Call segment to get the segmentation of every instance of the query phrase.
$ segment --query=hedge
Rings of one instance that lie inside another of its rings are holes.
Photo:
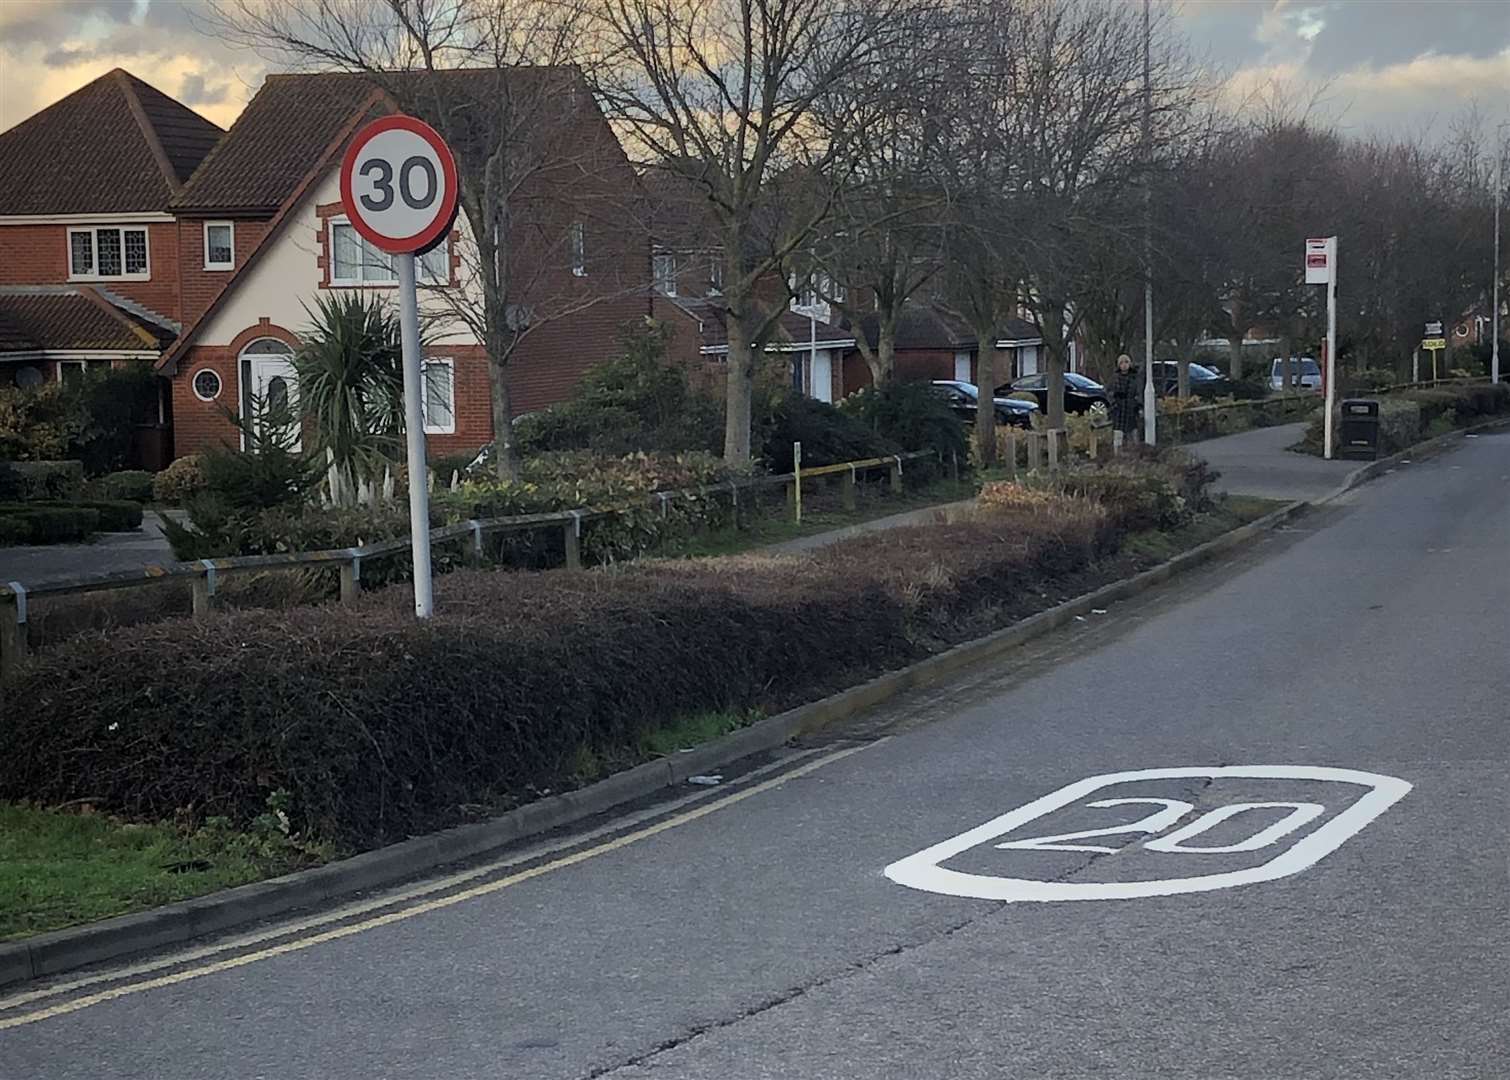
[[[84,484],[84,467],[81,461],[66,460],[62,461],[14,461],[6,463],[7,487],[14,485],[13,492],[2,497],[25,501],[68,498],[79,493]]]
[[[100,528],[101,515],[99,510],[81,506],[53,506],[30,504],[11,504],[0,508],[0,523],[4,523],[0,536],[0,541],[9,544],[40,545],[83,542]]]
[[[90,496],[110,500],[129,500],[144,504],[152,500],[155,474],[144,470],[126,470],[108,474],[87,483],[85,491]]]
[[[1496,416],[1510,415],[1510,384],[1489,384],[1485,383],[1420,389],[1375,396],[1380,403],[1379,456],[1386,456],[1406,449],[1435,435],[1458,428],[1467,427]],[[1323,449],[1323,414],[1318,414],[1311,422],[1302,441],[1295,449],[1320,456]],[[1334,414],[1340,430],[1341,410],[1340,402]]]
[[[803,557],[644,561],[587,573],[504,574],[463,570],[436,580],[438,616],[418,624],[403,588],[371,593],[354,606],[230,612],[199,620],[171,619],[123,634],[85,633],[25,664],[6,696],[28,707],[8,711],[2,734],[11,751],[0,760],[0,797],[54,804],[87,796],[98,810],[141,819],[222,816],[246,826],[277,792],[297,831],[358,849],[455,823],[466,806],[503,807],[571,782],[582,748],[618,754],[671,717],[706,710],[789,707],[914,660],[1001,621],[1027,614],[1114,548],[1126,512],[1077,497],[1011,487],[998,492],[975,521],[870,533]],[[1189,475],[1182,466],[1152,466],[1171,488]]]
[[[98,530],[106,532],[128,532],[140,529],[143,519],[143,508],[141,503],[129,500],[101,499],[69,500],[52,500],[22,504],[18,509],[48,508],[75,509],[89,509],[99,512]],[[0,513],[5,513],[5,508],[0,506]]]

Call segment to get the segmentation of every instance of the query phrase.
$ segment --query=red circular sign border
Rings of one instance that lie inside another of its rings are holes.
[[[354,135],[343,156],[339,178],[341,197],[349,221],[360,235],[381,249],[392,254],[412,253],[433,244],[450,228],[454,220],[459,191],[455,162],[448,146],[438,132],[422,120],[402,114],[396,114],[373,120]],[[433,222],[423,230],[408,237],[389,237],[375,231],[352,207],[356,206],[352,191],[352,175],[359,152],[373,137],[396,128],[406,130],[422,137],[436,152],[442,167],[442,209]]]

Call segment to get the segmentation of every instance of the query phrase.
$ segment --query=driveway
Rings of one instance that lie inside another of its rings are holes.
[[[142,528],[135,532],[102,534],[91,544],[0,547],[0,581],[18,581],[29,586],[88,573],[127,570],[174,561],[173,553],[162,531],[156,512],[148,511],[144,515]]]

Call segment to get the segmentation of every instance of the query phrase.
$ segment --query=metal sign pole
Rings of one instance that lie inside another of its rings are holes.
[[[412,252],[393,256],[398,276],[409,488],[415,607],[417,618],[429,618],[434,612],[433,602],[429,515],[428,480],[422,399],[422,360],[418,321],[416,279],[416,258]]]
[[[1327,238],[1328,274],[1327,287],[1327,336],[1325,413],[1324,436],[1324,457],[1329,460],[1334,457],[1334,429],[1335,419],[1333,414],[1336,390],[1336,304],[1338,269],[1337,236]]]

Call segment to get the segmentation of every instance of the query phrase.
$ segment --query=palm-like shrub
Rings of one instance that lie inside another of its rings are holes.
[[[305,309],[313,322],[301,336],[304,343],[292,358],[299,382],[299,403],[317,460],[323,457],[327,470],[328,495],[335,505],[354,506],[361,483],[377,484],[402,445],[404,418],[401,338],[398,318],[379,298],[345,294],[319,298],[315,310]]]

